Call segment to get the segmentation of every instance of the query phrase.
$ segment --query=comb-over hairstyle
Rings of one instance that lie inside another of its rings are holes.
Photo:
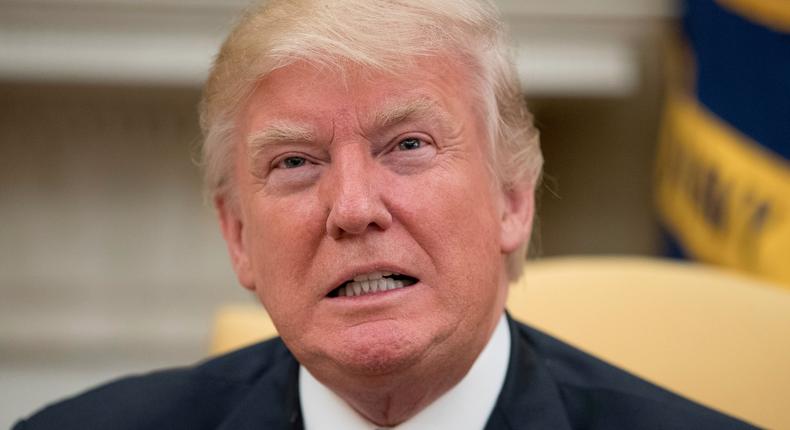
[[[222,46],[205,85],[200,111],[201,126],[204,136],[202,153],[207,193],[212,197],[235,198],[232,174],[235,118],[259,80],[274,70],[301,60],[343,72],[348,65],[397,74],[406,70],[414,59],[426,56],[450,57],[469,67],[476,82],[470,82],[470,88],[476,92],[482,104],[491,144],[489,166],[503,188],[525,179],[535,186],[539,179],[542,163],[538,134],[524,100],[516,71],[512,63],[505,30],[496,7],[488,0],[270,0],[245,12]],[[515,271],[511,270],[511,278],[519,274],[524,252],[520,250]]]

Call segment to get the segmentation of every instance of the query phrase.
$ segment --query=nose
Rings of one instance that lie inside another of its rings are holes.
[[[326,231],[329,236],[336,239],[352,236],[360,235],[371,229],[382,231],[388,229],[392,223],[392,215],[382,199],[382,181],[377,176],[376,162],[372,158],[365,145],[356,148],[352,146],[345,147],[335,155],[329,171],[321,185],[329,211],[326,222]]]

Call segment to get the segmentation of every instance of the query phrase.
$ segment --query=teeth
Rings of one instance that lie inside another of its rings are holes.
[[[382,278],[371,281],[367,280],[350,282],[338,290],[338,296],[343,297],[347,296],[351,297],[364,295],[373,293],[393,290],[401,288],[405,286],[403,281],[397,281],[387,278]]]
[[[376,280],[380,279],[384,277],[393,275],[393,272],[372,272],[365,274],[359,275],[353,278],[353,281],[358,282],[370,280]]]

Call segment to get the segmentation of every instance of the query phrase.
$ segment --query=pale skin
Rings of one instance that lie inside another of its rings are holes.
[[[292,354],[320,381],[348,402],[357,412],[379,426],[394,426],[410,418],[456,384],[467,372],[490,337],[503,310],[507,293],[506,256],[529,238],[533,211],[533,186],[529,183],[497,184],[487,164],[488,134],[465,66],[449,58],[421,58],[399,76],[350,68],[344,78],[301,61],[264,76],[238,118],[233,178],[238,201],[232,202],[219,195],[215,200],[234,269],[241,284],[256,293]],[[357,275],[377,271],[396,272],[418,281],[407,288],[354,297],[333,297],[332,292]]]

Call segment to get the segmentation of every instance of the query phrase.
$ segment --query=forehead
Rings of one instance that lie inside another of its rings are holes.
[[[300,61],[274,71],[260,80],[241,115],[244,124],[270,125],[276,128],[287,122],[309,124],[321,126],[320,122],[351,119],[363,128],[385,126],[408,119],[430,117],[438,121],[449,121],[472,115],[478,116],[480,103],[475,102],[473,75],[463,63],[444,57],[428,57],[405,60],[404,67],[395,72],[377,70],[355,65],[339,67],[324,67]],[[255,130],[244,130],[248,133]]]

